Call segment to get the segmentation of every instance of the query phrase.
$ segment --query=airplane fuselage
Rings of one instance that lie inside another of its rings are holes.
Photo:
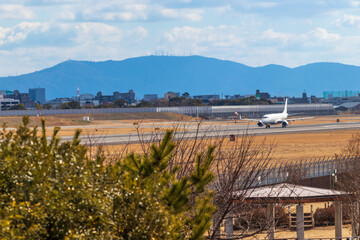
[[[268,114],[264,115],[261,119],[261,122],[265,125],[269,125],[282,124],[287,119],[288,115],[287,113],[277,113],[275,114]]]

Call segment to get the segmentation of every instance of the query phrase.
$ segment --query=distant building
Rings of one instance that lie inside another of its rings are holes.
[[[325,98],[320,100],[321,103],[330,103],[336,106],[340,105],[344,103],[351,102],[360,102],[360,97],[353,96],[355,97],[333,97]]]
[[[3,96],[13,94],[15,93],[13,91],[5,90],[0,90],[0,95],[5,95]]]
[[[220,95],[196,95],[198,96],[193,96],[193,99],[198,99],[204,102],[205,103],[212,102],[210,101],[218,100],[220,99]]]
[[[145,94],[144,96],[144,100],[149,102],[153,102],[158,100],[158,95],[156,94]]]
[[[292,103],[300,104],[301,103],[309,103],[309,100],[305,91],[302,93],[302,97],[301,98],[297,98],[293,97],[289,99],[289,102]]]
[[[319,103],[320,101],[321,100],[314,95],[311,95],[310,99],[310,103]]]
[[[135,102],[135,94],[133,90],[129,90],[129,92],[125,93],[114,92],[113,95],[103,95],[102,92],[98,92],[95,97],[94,100],[98,100],[100,104],[107,103],[111,103],[117,100],[124,100],[131,104],[134,102]]]
[[[270,94],[265,92],[260,92],[260,90],[256,90],[256,95],[255,95],[257,99],[264,99],[269,100],[270,98]]]
[[[80,102],[79,102],[82,108],[83,107],[94,107],[99,105],[99,100],[89,99],[85,100],[80,100]]]
[[[133,90],[129,90],[129,92],[125,93],[121,93],[117,92],[117,91],[113,93],[114,101],[119,100],[124,100],[128,102],[129,104],[133,104],[131,103],[135,102],[135,94]]]
[[[232,100],[241,99],[245,97],[240,95],[240,94],[236,94],[232,96],[230,96],[228,97]]]
[[[359,112],[360,110],[360,102],[346,102],[348,103],[344,103],[339,106],[335,107],[335,110],[338,111],[346,111]]]
[[[180,96],[186,98],[187,99],[191,99],[191,95],[187,92],[185,92]]]
[[[166,92],[168,93],[165,93],[164,97],[166,101],[169,101],[171,98],[180,97],[180,93],[170,92]]]
[[[5,110],[9,110],[11,107],[20,103],[20,101],[16,99],[4,98],[4,95],[0,95],[0,107],[1,111]]]
[[[325,99],[336,98],[340,98],[355,97],[359,97],[360,95],[360,91],[350,91],[347,90],[343,91],[327,91],[323,92],[323,96]]]
[[[29,90],[29,94],[31,99],[35,101],[36,103],[40,103],[42,105],[46,103],[45,90],[45,88],[32,88],[30,89]]]
[[[305,91],[304,91],[302,95],[302,99],[305,100],[309,99],[307,97],[307,95]]]
[[[21,93],[17,90],[14,91],[10,93],[8,92],[5,96],[5,98],[8,98],[18,100],[27,108],[34,108],[36,103],[33,99],[30,98],[30,94],[28,93]]]
[[[114,101],[114,96],[112,95],[103,95],[101,91],[99,91],[96,95],[94,99],[99,101],[100,104],[107,103],[115,102]]]
[[[65,103],[73,101],[72,99],[68,98],[55,98],[57,99],[50,100],[49,102],[50,106],[51,104],[53,108],[57,108],[59,106],[63,103]]]
[[[80,94],[79,99],[81,101],[92,100],[94,97],[94,95],[92,94]]]

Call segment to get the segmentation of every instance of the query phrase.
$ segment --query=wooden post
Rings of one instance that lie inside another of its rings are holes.
[[[300,204],[296,206],[296,219],[297,235],[297,239],[300,240],[304,240],[304,212],[303,205],[300,205]]]
[[[340,201],[336,201],[334,202],[335,214],[335,238],[342,238],[342,203]]]
[[[359,204],[356,200],[356,202],[352,203],[352,237],[354,237],[358,236],[359,230],[359,224],[358,219],[359,221]]]
[[[267,207],[267,220],[269,224],[269,227],[267,233],[267,238],[270,240],[274,239],[275,237],[275,209],[274,204],[268,204]]]
[[[226,238],[228,239],[232,239],[233,237],[233,210],[231,210],[228,214],[225,219],[225,228]]]

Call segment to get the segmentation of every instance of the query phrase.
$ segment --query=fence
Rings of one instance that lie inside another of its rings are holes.
[[[20,116],[27,115],[31,116],[42,115],[51,115],[74,114],[110,113],[134,113],[157,112],[169,112],[193,116],[201,116],[224,117],[234,116],[234,112],[237,112],[244,117],[259,117],[265,114],[270,113],[282,112],[284,105],[252,105],[250,106],[205,106],[183,107],[161,107],[139,108],[116,108],[94,109],[72,109],[40,110],[18,110],[0,111],[0,116]],[[292,114],[311,115],[329,115],[334,114],[334,110],[332,104],[290,104],[288,107],[288,113]]]
[[[290,163],[284,163],[271,165],[269,168],[261,170],[259,174],[257,174],[257,179],[250,185],[255,186],[260,186],[276,184],[288,181],[300,180],[328,176],[339,174],[354,167],[354,165],[359,165],[359,156],[347,156],[339,158],[331,157],[326,157],[301,161]],[[244,175],[244,180],[248,177],[245,173]]]

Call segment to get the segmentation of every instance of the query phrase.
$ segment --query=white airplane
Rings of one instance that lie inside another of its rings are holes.
[[[270,125],[282,124],[282,128],[286,128],[288,125],[290,120],[291,121],[295,121],[299,120],[310,119],[314,117],[296,118],[292,119],[288,119],[289,114],[287,112],[287,103],[288,99],[286,97],[284,109],[282,113],[267,114],[265,115],[260,119],[241,119],[241,116],[236,112],[234,113],[240,117],[240,120],[245,121],[258,121],[257,125],[260,127],[264,126],[265,124],[265,128],[270,128]]]

